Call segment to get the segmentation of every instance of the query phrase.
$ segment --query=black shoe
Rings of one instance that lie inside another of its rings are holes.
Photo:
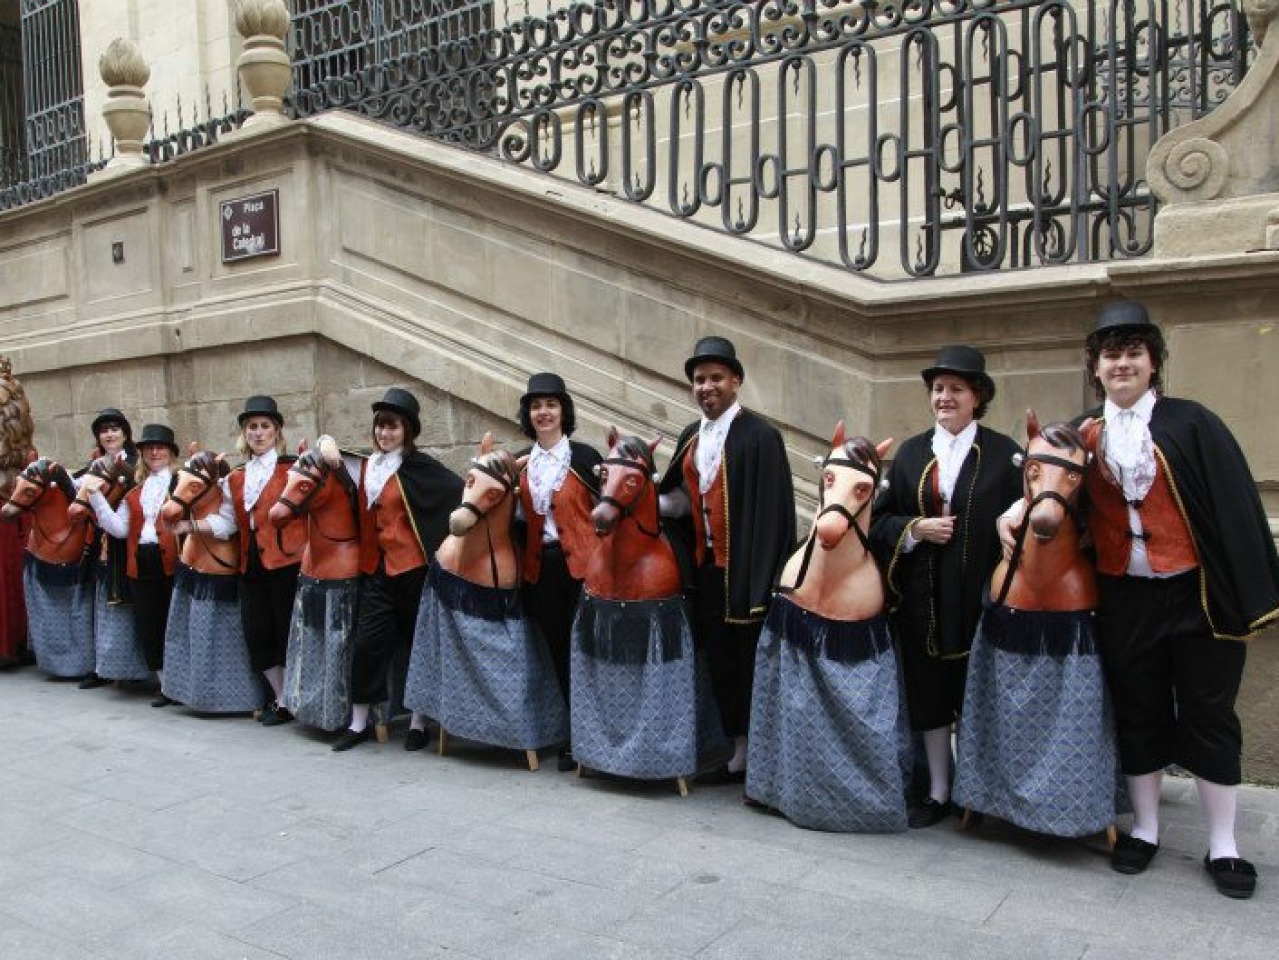
[[[352,749],[368,740],[372,733],[371,726],[367,726],[363,729],[358,731],[347,729],[332,746],[332,752],[344,752]]]
[[[703,782],[712,785],[725,785],[744,784],[746,780],[746,770],[732,771],[725,765],[700,777]]]
[[[296,719],[292,713],[277,702],[273,702],[262,711],[259,721],[263,726],[270,727],[286,724]]]
[[[153,708],[163,708],[176,703],[176,701],[160,692],[151,702],[150,705]]]
[[[1211,859],[1209,853],[1204,856],[1204,866],[1212,878],[1219,893],[1234,899],[1247,899],[1252,897],[1256,889],[1257,873],[1252,863],[1244,859],[1227,857]]]
[[[931,827],[939,823],[950,814],[953,805],[948,801],[938,801],[930,796],[924,799],[922,803],[908,812],[908,826],[912,829],[923,829]]]
[[[109,684],[113,681],[100,677],[96,673],[92,672],[84,676],[78,685],[78,689],[86,690],[101,687]]]
[[[1111,854],[1111,866],[1113,870],[1122,874],[1133,875],[1145,872],[1159,849],[1159,845],[1125,834],[1120,834],[1117,838]]]
[[[410,728],[407,733],[404,745],[404,749],[410,752],[421,751],[429,744],[430,738],[429,731],[424,729],[416,729]]]
[[[577,767],[577,762],[573,755],[571,748],[564,748],[559,752],[557,760],[557,770],[560,772],[569,772],[574,771]]]

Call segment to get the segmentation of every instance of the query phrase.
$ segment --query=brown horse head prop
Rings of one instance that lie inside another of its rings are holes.
[[[661,438],[648,442],[636,436],[621,436],[615,427],[608,434],[609,453],[600,466],[600,499],[591,516],[600,543],[587,566],[585,589],[594,596],[614,600],[664,599],[678,595],[681,589],[680,574],[673,550],[660,529],[654,455]]]
[[[1024,513],[1016,529],[1016,545],[1012,557],[1000,563],[991,580],[991,591],[997,602],[1017,609],[1063,611],[1095,609],[1097,602],[1095,575],[1081,548],[1081,526],[1076,509],[1090,457],[1082,435],[1075,427],[1062,423],[1048,424],[1041,429],[1033,411],[1028,411],[1027,423],[1028,443],[1023,462]]]
[[[89,500],[94,493],[102,493],[112,509],[116,508],[127,493],[135,484],[133,469],[122,455],[98,457],[92,461],[80,479],[80,486],[69,510],[73,517],[92,521],[94,516]]]
[[[16,478],[11,496],[0,510],[0,516],[7,520],[15,519],[27,512],[33,520],[28,548],[34,555],[45,562],[62,564],[78,562],[84,549],[84,520],[68,516],[68,508],[75,497],[75,487],[65,469],[55,461],[47,458],[39,458],[30,463]]]
[[[301,453],[290,468],[284,489],[268,514],[269,521],[279,532],[297,517],[307,517],[307,540],[302,559],[302,573],[318,580],[348,579],[357,576],[359,567],[358,490],[344,464],[340,450],[331,436],[320,436],[315,448]]]
[[[219,540],[200,530],[196,524],[219,510],[224,499],[220,483],[230,472],[224,457],[211,451],[196,452],[179,470],[174,488],[161,510],[161,519],[172,528],[183,521],[194,527],[183,543],[181,558],[183,563],[203,573],[222,575],[238,573],[239,539]]]
[[[506,589],[518,585],[519,569],[515,549],[510,536],[511,521],[518,498],[519,476],[528,457],[516,458],[505,450],[495,449],[492,433],[486,433],[465,477],[462,503],[449,516],[450,536],[446,538],[435,556],[441,567],[472,583]]]
[[[842,420],[836,427],[829,452],[820,462],[818,510],[806,542],[791,556],[783,570],[779,588],[797,604],[830,620],[860,621],[881,613],[884,603],[882,582],[867,539],[871,506],[882,472],[882,459],[893,442],[890,438],[876,445],[862,436],[847,438]]]

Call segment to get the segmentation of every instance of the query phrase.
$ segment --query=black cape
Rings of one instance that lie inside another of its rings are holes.
[[[956,481],[952,512],[956,517],[955,535],[946,546],[920,542],[908,553],[902,550],[906,530],[917,518],[941,516],[941,506],[934,494],[931,476],[935,459],[932,449],[933,428],[902,443],[887,472],[888,488],[881,490],[874,503],[870,539],[886,576],[890,614],[902,641],[921,646],[931,656],[949,658],[966,656],[976,629],[988,583],[1002,553],[996,529],[996,518],[1022,495],[1022,469],[1013,459],[1022,450],[1010,437],[979,425],[974,442]]]
[[[462,501],[463,479],[431,456],[419,450],[406,451],[400,467],[395,475],[408,508],[414,531],[426,557],[430,561],[448,533],[448,519],[450,514]]]
[[[754,623],[764,619],[772,593],[785,562],[795,548],[796,526],[792,479],[781,433],[760,417],[743,408],[734,418],[726,438],[721,468],[725,473],[729,543],[724,621],[731,623]],[[683,462],[701,424],[697,420],[682,431],[674,456],[661,481],[658,492],[666,493],[683,486]],[[684,518],[676,525],[688,544],[693,540],[692,518]]]
[[[1245,457],[1233,435],[1217,415],[1195,401],[1161,396],[1154,406],[1149,427],[1153,441],[1192,536],[1200,562],[1201,598],[1214,635],[1228,639],[1246,639],[1279,618],[1279,561],[1261,500]],[[1102,407],[1087,414],[1102,420]]]

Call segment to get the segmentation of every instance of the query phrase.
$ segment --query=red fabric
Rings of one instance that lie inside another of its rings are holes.
[[[387,481],[379,497],[372,508],[368,507],[362,476],[359,492],[359,500],[361,511],[361,573],[370,574],[376,571],[380,559],[385,558],[385,574],[392,577],[426,565],[427,561],[412,524],[412,520],[397,477],[392,475]]]
[[[23,514],[16,523],[0,522],[0,658],[16,658],[27,646],[27,621],[22,581],[23,561],[23,549],[30,520],[27,514]]]
[[[686,489],[689,493],[692,509],[692,517],[695,534],[695,560],[699,566],[704,562],[706,549],[705,518],[703,514],[703,499],[706,505],[711,527],[714,566],[723,568],[727,567],[728,536],[727,513],[727,497],[725,488],[724,465],[722,460],[714,481],[704,496],[700,493],[699,476],[696,464],[697,440],[690,444],[683,463]]]
[[[591,518],[594,501],[591,491],[576,475],[570,472],[559,490],[552,495],[552,508],[570,577],[584,581],[588,562],[598,543]],[[546,519],[533,509],[532,498],[528,482],[523,482],[518,490],[528,526],[523,562],[523,579],[529,583],[537,583],[540,577],[542,555],[541,542]]]
[[[262,566],[267,570],[274,570],[300,563],[306,541],[306,523],[299,517],[295,517],[286,525],[281,534],[284,545],[284,553],[280,548],[275,528],[268,519],[268,513],[283,493],[288,480],[289,464],[277,462],[275,470],[256,501],[253,511],[253,530],[256,534]],[[245,469],[240,467],[231,472],[228,480],[238,527],[240,546],[240,573],[246,572],[249,556],[250,520],[244,504]]]

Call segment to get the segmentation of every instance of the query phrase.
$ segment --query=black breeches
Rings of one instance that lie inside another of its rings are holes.
[[[257,673],[285,664],[295,594],[300,566],[296,564],[272,570],[263,569],[254,556],[240,582],[240,607],[242,624],[252,669]]]
[[[139,577],[130,579],[134,608],[135,628],[148,669],[158,671],[163,669],[165,637],[174,577],[165,574],[158,544],[144,544],[137,547],[136,562]]]
[[[566,703],[570,701],[570,646],[572,629],[583,584],[570,575],[563,552],[558,543],[543,545],[541,567],[538,582],[524,584],[521,591],[525,613],[532,619],[545,641],[553,663],[560,689]]]
[[[397,703],[402,699],[408,655],[411,649],[418,611],[427,570],[424,566],[390,578],[380,565],[378,571],[361,577],[352,669],[351,703],[376,704],[390,699],[391,691],[388,676],[394,666]]]
[[[697,643],[704,655],[726,735],[730,737],[745,736],[749,732],[755,656],[759,637],[763,626],[762,622],[741,624],[726,622],[726,589],[724,569],[704,563],[696,573],[697,591],[693,606],[693,624]]]

